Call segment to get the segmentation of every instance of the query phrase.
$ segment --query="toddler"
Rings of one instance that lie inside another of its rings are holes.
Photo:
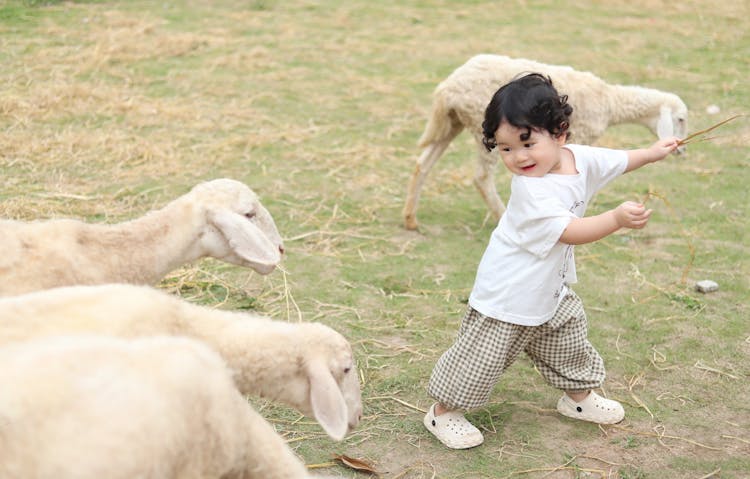
[[[604,361],[587,339],[587,321],[581,300],[569,286],[577,281],[574,257],[574,245],[594,242],[624,228],[643,229],[652,211],[635,202],[627,201],[615,208],[595,216],[584,217],[585,210],[594,194],[619,175],[663,159],[678,146],[678,138],[662,139],[647,148],[622,151],[566,143],[572,107],[567,104],[567,97],[559,95],[548,76],[532,73],[511,81],[496,92],[486,110],[483,125],[484,144],[490,150],[497,148],[506,167],[513,175],[507,209],[493,233],[479,265],[467,310],[454,343],[439,359],[430,378],[428,392],[436,400],[424,418],[425,427],[449,448],[460,449],[474,447],[484,442],[481,432],[464,418],[462,411],[484,405],[504,370],[524,351],[548,383],[564,392],[557,404],[557,410],[565,416],[602,424],[616,423],[624,419],[624,410],[618,402],[604,398],[592,390],[601,387],[605,377]]]

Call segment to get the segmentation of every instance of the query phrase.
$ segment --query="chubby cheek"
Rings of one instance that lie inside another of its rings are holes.
[[[517,173],[520,171],[515,165],[511,157],[507,156],[501,156],[502,161],[505,166],[509,171],[513,173]]]

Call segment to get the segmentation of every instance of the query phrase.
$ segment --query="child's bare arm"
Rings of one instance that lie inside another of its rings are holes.
[[[662,160],[679,146],[677,137],[659,140],[647,148],[636,149],[627,151],[628,157],[628,164],[625,171],[626,173],[639,168],[649,163]]]
[[[624,227],[634,229],[643,228],[647,223],[652,211],[639,203],[627,201],[616,208],[595,216],[580,218],[574,218],[569,224],[560,237],[560,241],[567,244],[576,245],[594,242],[607,236]]]

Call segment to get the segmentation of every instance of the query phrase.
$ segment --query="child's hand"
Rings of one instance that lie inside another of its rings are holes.
[[[650,154],[652,155],[653,161],[658,161],[664,158],[674,151],[679,147],[679,139],[676,137],[669,137],[657,141],[652,145],[648,149]]]
[[[634,229],[641,229],[646,225],[653,210],[647,208],[642,204],[631,201],[626,201],[616,208],[614,212],[616,220],[619,226]]]
[[[624,172],[632,171],[650,163],[656,162],[661,160],[674,151],[680,146],[678,137],[671,137],[658,140],[649,147],[632,150],[627,150],[628,158],[628,164]]]

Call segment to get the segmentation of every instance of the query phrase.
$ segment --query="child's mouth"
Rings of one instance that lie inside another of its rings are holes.
[[[533,165],[528,165],[521,168],[524,171],[528,171],[534,168],[535,166],[535,164],[531,164]]]

